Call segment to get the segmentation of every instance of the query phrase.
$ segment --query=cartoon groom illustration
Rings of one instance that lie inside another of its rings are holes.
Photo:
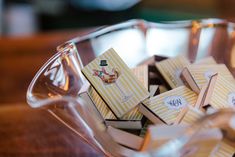
[[[129,100],[131,96],[132,95],[126,95],[123,89],[117,82],[118,79],[120,75],[120,72],[116,69],[118,68],[112,68],[112,71],[110,72],[107,71],[105,67],[107,67],[108,66],[107,61],[108,60],[100,60],[100,64],[99,65],[101,68],[101,70],[93,69],[93,76],[99,77],[101,79],[104,84],[105,85],[112,84],[116,85],[116,86],[120,92],[122,96],[122,102],[125,102]]]

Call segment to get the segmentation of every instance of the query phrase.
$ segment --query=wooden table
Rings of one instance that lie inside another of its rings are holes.
[[[33,109],[29,108],[26,104],[16,104],[12,105],[6,105],[1,107],[0,110],[0,156],[9,157],[7,156],[14,157],[24,157],[31,156],[40,157],[50,157],[54,156],[59,157],[86,156],[98,156],[98,154],[86,143],[81,140],[77,135],[72,132],[66,127],[60,123],[46,111],[37,109]]]
[[[85,34],[90,30],[84,30],[80,31],[70,31],[47,33],[35,35],[31,37],[17,38],[0,38],[0,69],[1,73],[0,82],[0,156],[9,157],[13,156],[22,157],[28,156],[49,157],[54,156],[58,157],[87,156],[97,156],[96,152],[88,144],[84,142],[76,135],[56,120],[45,110],[31,109],[26,103],[25,98],[27,87],[35,74],[45,61],[55,53],[56,46],[73,37]]]

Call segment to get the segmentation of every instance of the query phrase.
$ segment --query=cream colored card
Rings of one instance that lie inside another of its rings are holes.
[[[93,87],[90,87],[88,91],[88,92],[90,95],[99,112],[100,112],[103,117],[103,118],[108,120],[109,119],[117,120],[117,118],[115,116],[104,102],[94,89]],[[123,116],[123,117],[119,118],[122,120],[140,120],[144,117],[143,116],[138,110],[138,107],[136,107],[134,108]]]
[[[191,76],[198,88],[199,89],[200,89],[209,82],[211,76],[217,73],[221,75],[226,79],[229,81],[234,82],[234,79],[232,74],[231,73],[224,64],[218,64],[216,65],[191,65],[187,67],[187,69]]]
[[[217,64],[217,63],[213,57],[211,56],[204,58],[199,60],[194,63],[195,64],[199,65],[206,64],[213,64],[211,65],[216,64]]]
[[[97,93],[94,88],[90,86],[88,90],[88,92],[93,101],[94,104],[97,108],[100,113],[103,117],[105,119],[116,119],[115,115],[114,115],[108,107]]]
[[[204,107],[210,105],[212,106],[213,110],[215,110],[223,108],[234,107],[235,105],[235,83],[226,79],[220,74],[218,74],[216,73],[210,77],[209,81],[206,86],[203,86],[201,90],[202,91],[206,88],[206,89],[203,96],[202,105],[201,107]],[[194,84],[196,83],[192,83],[190,84]],[[193,87],[192,85],[191,88]]]
[[[94,89],[95,88],[90,87],[88,91],[88,92],[93,100],[95,105],[100,112],[104,119],[113,119],[113,120],[117,119],[115,116],[108,107],[105,103],[100,97]],[[148,66],[144,65],[140,66],[138,66],[132,69],[131,69],[134,74],[137,78],[146,88],[147,90],[148,84]],[[140,120],[144,117],[143,116],[138,110],[138,107],[136,107],[130,111],[124,115],[124,116],[119,119],[123,120]]]
[[[169,125],[174,123],[177,119],[179,114],[183,109],[189,105],[194,106],[197,100],[197,94],[185,86],[181,86],[174,89],[161,94],[154,97],[152,97],[144,101],[143,103],[148,110],[149,110],[157,116],[161,118],[165,123],[169,124]],[[147,115],[146,115],[147,117],[149,116]]]
[[[149,93],[141,83],[134,75],[128,67],[113,49],[109,49],[104,53],[84,67],[82,70],[83,73],[87,79],[96,90],[105,102],[116,116],[120,118],[125,114],[138,105],[140,102],[149,97]]]
[[[216,78],[215,82],[213,86],[214,86],[213,90],[211,92],[210,97],[208,101],[211,106],[216,109],[226,108],[229,107],[235,107],[235,83],[227,80],[222,75],[218,74],[219,75],[215,76]]]
[[[184,84],[183,83],[180,78],[180,75],[183,68],[191,64],[190,63],[184,56],[178,56],[178,57],[167,59],[160,62],[157,62],[156,65],[157,68],[166,81],[170,86],[171,88],[175,88],[180,86]]]

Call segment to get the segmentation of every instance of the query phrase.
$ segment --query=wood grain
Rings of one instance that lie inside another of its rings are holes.
[[[29,156],[42,157],[49,157],[53,156],[60,157],[85,156],[101,156],[94,151],[87,143],[83,142],[80,138],[50,115],[47,111],[43,110],[33,109],[29,108],[26,104],[19,104],[15,105],[7,105],[1,106],[0,111],[0,156],[9,157],[25,157]]]

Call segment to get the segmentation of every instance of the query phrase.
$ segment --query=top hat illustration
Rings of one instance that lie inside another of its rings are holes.
[[[107,60],[100,60],[100,66],[107,66],[108,64],[107,65]]]

